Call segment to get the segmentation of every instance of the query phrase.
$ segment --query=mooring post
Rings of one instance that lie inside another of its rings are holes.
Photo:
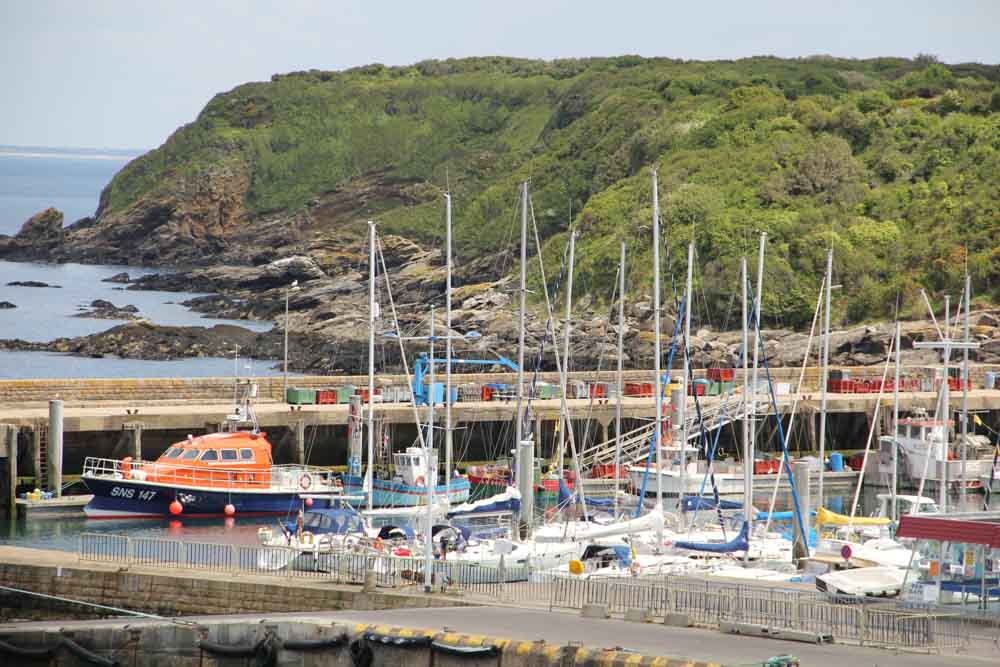
[[[49,402],[49,439],[48,443],[49,481],[49,489],[55,497],[61,497],[62,481],[63,439],[63,425],[64,401],[56,399]]]
[[[36,420],[31,430],[32,438],[32,469],[34,480],[34,488],[41,490],[43,486],[44,471],[42,464],[43,430],[44,426],[40,420]]]
[[[305,442],[305,420],[296,420],[295,425],[296,455],[296,462],[304,465],[306,461]]]
[[[17,510],[16,505],[17,467],[17,427],[10,424],[0,424],[0,453],[6,453],[8,468],[8,501],[9,515],[11,519],[16,519]]]
[[[124,425],[124,428],[130,432],[131,450],[131,455],[133,459],[138,461],[142,459],[142,438],[143,424],[140,422],[131,422]]]

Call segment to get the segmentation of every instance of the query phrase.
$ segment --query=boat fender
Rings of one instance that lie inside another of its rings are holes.
[[[363,635],[364,639],[369,642],[375,642],[394,647],[401,648],[424,648],[430,646],[432,642],[432,638],[427,636],[404,637],[391,635],[386,635],[369,632]]]
[[[10,655],[31,660],[39,660],[48,659],[52,657],[58,647],[24,647],[11,644],[4,640],[0,639],[0,654]]]
[[[346,640],[346,634],[341,636],[322,639],[291,639],[282,641],[282,648],[291,651],[314,651],[331,649],[341,646]]]
[[[302,531],[300,538],[300,543],[304,545],[312,545],[314,542],[314,536],[311,532],[307,531]]]
[[[494,645],[480,646],[457,646],[434,641],[431,645],[432,650],[449,655],[459,657],[467,657],[471,658],[496,656],[498,652],[498,648]]]
[[[84,662],[102,667],[118,667],[120,663],[117,661],[100,655],[84,647],[67,637],[62,637],[62,644],[72,654]]]
[[[415,486],[425,486],[425,480],[424,476],[418,476],[415,480]]]
[[[312,484],[312,480],[311,476],[307,473],[303,473],[300,478],[299,482],[300,486],[303,490],[308,490]]]
[[[278,646],[273,634],[269,632],[261,639],[253,644],[222,644],[204,639],[198,642],[198,648],[206,652],[216,655],[234,657],[253,657],[255,665],[259,667],[274,667],[277,662]]]
[[[370,667],[373,662],[373,652],[368,642],[363,638],[359,638],[349,644],[349,650],[354,667]]]
[[[132,466],[133,458],[129,456],[122,459],[120,465],[121,472],[124,479],[131,479],[132,475]]]
[[[641,564],[634,560],[629,564],[629,570],[632,576],[636,577],[642,574],[642,568]]]

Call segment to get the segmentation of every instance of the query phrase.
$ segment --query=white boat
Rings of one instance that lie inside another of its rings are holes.
[[[697,495],[701,492],[713,493],[712,481],[703,481],[705,477],[705,461],[687,461],[684,479],[683,495]],[[646,495],[655,495],[657,487],[657,469],[655,463],[650,463],[648,477],[645,464],[628,466],[628,472],[635,489],[642,489],[644,478]],[[730,496],[743,495],[744,479],[743,473],[713,472],[714,483],[719,495]],[[663,496],[678,497],[682,492],[680,463],[675,459],[673,463],[664,466],[660,473]],[[698,449],[691,447],[685,447],[685,457],[697,456]],[[678,447],[663,447],[665,460],[667,453],[678,454]]]
[[[894,567],[864,567],[845,570],[834,571],[816,576],[816,585],[819,590],[835,595],[844,595],[870,597],[888,597],[898,595],[903,584],[905,576],[905,571]]]
[[[935,486],[945,479],[954,486],[963,483],[962,473],[961,446],[959,442],[950,443],[951,421],[931,419],[920,412],[911,417],[899,420],[895,430],[895,438],[891,435],[882,436],[879,440],[879,455],[876,465],[881,483],[890,482],[892,471],[892,455],[894,443],[898,443],[898,466],[901,486],[908,479],[910,487],[916,487],[926,473],[926,481]],[[969,434],[966,438],[965,484],[970,487],[980,487],[984,476],[989,477],[993,460],[993,448],[984,436]]]

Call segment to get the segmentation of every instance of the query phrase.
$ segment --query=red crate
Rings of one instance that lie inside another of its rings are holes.
[[[734,381],[735,377],[735,369],[731,368],[709,368],[707,372],[707,379],[719,382],[725,382]]]
[[[689,395],[694,396],[704,396],[707,385],[701,383],[691,383],[688,388]]]
[[[588,385],[589,398],[604,398],[606,394],[606,386],[602,383],[593,383]]]
[[[357,388],[355,393],[361,397],[363,402],[368,402],[369,399],[368,390],[367,388]],[[381,388],[375,388],[374,392],[375,396],[381,396]]]
[[[316,404],[337,404],[337,390],[318,390],[316,393]]]
[[[653,397],[654,392],[652,383],[630,382],[625,385],[624,395],[628,396],[635,397]]]
[[[481,401],[491,401],[493,393],[493,388],[485,385],[481,387]]]

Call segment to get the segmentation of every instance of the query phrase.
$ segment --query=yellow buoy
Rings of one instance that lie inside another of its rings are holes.
[[[574,559],[569,562],[569,570],[571,574],[575,575],[579,575],[583,574],[584,570],[584,566],[582,562],[578,559]]]

